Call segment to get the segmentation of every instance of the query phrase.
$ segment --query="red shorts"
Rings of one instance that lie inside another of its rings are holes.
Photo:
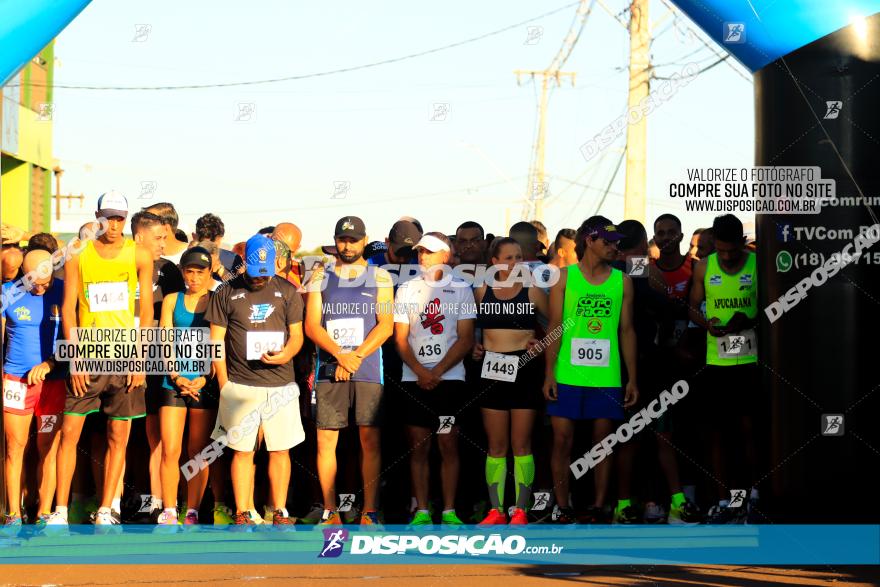
[[[7,373],[3,377],[3,412],[19,415],[35,415],[38,419],[38,432],[51,432],[60,426],[62,413],[64,409],[66,394],[65,380],[48,380],[32,385],[27,385],[27,379],[14,376]]]

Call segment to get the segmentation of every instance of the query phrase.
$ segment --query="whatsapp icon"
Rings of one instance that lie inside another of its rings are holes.
[[[783,273],[787,272],[791,269],[793,264],[793,260],[791,254],[787,251],[783,250],[778,253],[776,257],[776,267],[778,272]]]

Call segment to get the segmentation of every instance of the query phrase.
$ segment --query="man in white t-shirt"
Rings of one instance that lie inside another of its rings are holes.
[[[399,286],[395,301],[395,342],[403,363],[402,384],[405,420],[411,445],[411,474],[418,508],[410,525],[429,525],[433,523],[428,506],[430,436],[436,433],[442,461],[441,475],[444,505],[441,523],[451,525],[462,525],[455,512],[455,500],[459,474],[458,429],[455,419],[467,402],[463,358],[473,348],[476,311],[472,290],[466,282],[452,277],[448,266],[452,253],[451,241],[444,234],[433,232],[424,235],[415,247],[423,274]]]

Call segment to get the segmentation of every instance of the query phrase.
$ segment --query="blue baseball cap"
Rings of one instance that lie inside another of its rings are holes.
[[[274,243],[271,239],[263,235],[259,234],[251,237],[247,242],[245,249],[246,272],[251,277],[257,278],[262,277],[272,277],[275,273],[275,261],[276,255]]]

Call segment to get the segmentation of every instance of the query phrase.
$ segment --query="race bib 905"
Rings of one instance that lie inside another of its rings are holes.
[[[574,365],[585,366],[608,367],[610,358],[610,339],[573,338],[571,344],[571,363]]]

